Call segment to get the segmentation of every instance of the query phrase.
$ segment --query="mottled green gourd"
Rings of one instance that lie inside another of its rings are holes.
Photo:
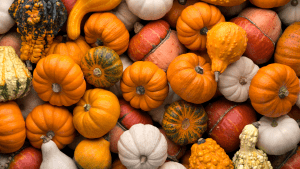
[[[0,46],[0,68],[1,72],[0,75],[1,79],[0,86],[0,102],[5,102],[9,100],[14,100],[18,98],[20,98],[26,95],[30,91],[30,87],[32,84],[32,76],[30,72],[22,61],[18,56],[15,51],[13,47],[9,46]]]

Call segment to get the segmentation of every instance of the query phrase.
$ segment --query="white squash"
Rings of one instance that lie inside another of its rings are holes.
[[[3,34],[9,31],[15,24],[15,22],[11,16],[9,15],[8,10],[11,5],[12,4],[14,0],[1,0],[0,3],[0,34]]]
[[[283,6],[276,8],[275,9],[281,21],[284,25],[288,26],[295,22],[299,22],[300,20],[300,0],[291,0],[290,2]]]
[[[127,169],[156,169],[160,166],[166,161],[167,157],[167,142],[164,135],[160,132],[158,128],[152,125],[148,124],[145,125],[140,123],[134,125],[128,130],[123,133],[120,137],[118,142],[119,158],[123,165],[127,167]]]
[[[181,97],[176,94],[172,89],[169,83],[168,82],[169,87],[169,91],[168,95],[165,99],[162,105],[161,105],[157,108],[153,109],[149,111],[148,110],[148,114],[152,117],[152,120],[158,122],[161,126],[162,124],[164,113],[165,111],[168,106],[169,105],[174,102],[177,101],[181,100]]]
[[[242,56],[239,60],[229,65],[223,73],[219,76],[218,87],[219,90],[222,95],[227,99],[231,101],[238,102],[245,102],[249,97],[249,89],[250,83],[252,79],[259,69],[259,67],[250,59],[244,56]]]
[[[240,12],[248,6],[249,2],[250,1],[246,1],[242,3],[242,4],[234,6],[217,6],[223,15],[227,17],[232,17],[239,14]]]
[[[166,162],[158,169],[186,169],[186,167],[181,164],[177,162],[169,161],[170,162]]]
[[[259,130],[258,141],[256,145],[258,148],[262,150],[269,155],[282,155],[295,148],[300,141],[300,129],[297,122],[292,118],[287,115],[284,115],[277,118],[272,118],[264,116],[258,121],[260,125],[258,129]]]
[[[126,2],[130,11],[134,14],[140,18],[144,20],[157,20],[161,18],[171,9],[173,4],[173,0],[126,0]]]

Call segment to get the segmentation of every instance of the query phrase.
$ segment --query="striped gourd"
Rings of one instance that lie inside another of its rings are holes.
[[[32,76],[30,72],[22,61],[18,56],[15,51],[13,47],[9,46],[0,46],[0,71],[1,69],[0,78],[0,102],[4,102],[10,100],[14,100],[18,98],[20,98],[24,96],[30,91],[30,87],[32,83]]]

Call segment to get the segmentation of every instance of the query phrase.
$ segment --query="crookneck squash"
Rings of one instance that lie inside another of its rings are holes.
[[[54,36],[56,36],[66,20],[67,20],[67,12],[65,7],[61,0],[14,0],[13,4],[9,7],[9,13],[14,20],[17,24],[17,30],[21,35],[22,43],[20,59],[24,60],[28,60],[33,63],[37,63],[41,58],[45,57],[48,50],[53,41]]]

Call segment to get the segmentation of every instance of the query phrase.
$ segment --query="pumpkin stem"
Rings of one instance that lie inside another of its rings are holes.
[[[218,82],[219,77],[220,73],[219,71],[215,71],[214,73],[215,77],[215,81]]]
[[[189,120],[190,119],[186,118],[182,121],[182,129],[185,130],[189,128],[190,124]]]
[[[45,135],[43,135],[40,137],[43,141],[43,143],[46,143],[50,141],[50,139],[51,141],[54,136],[55,135],[53,131],[50,131],[46,133],[46,137]]]
[[[178,0],[178,3],[182,5],[185,5],[187,1],[188,0]]]
[[[203,35],[207,35],[208,29],[207,27],[203,27],[200,31],[200,34]]]
[[[242,86],[243,85],[247,84],[246,78],[244,77],[240,77],[239,82]]]
[[[55,83],[54,84],[53,82],[52,87],[53,92],[58,93],[61,91],[61,86],[59,84]]]
[[[198,74],[203,74],[203,68],[199,66],[197,66],[196,65],[195,70]]]
[[[96,43],[95,41],[95,46],[103,46],[104,43],[103,42],[101,39],[97,38]]]
[[[143,155],[141,155],[140,160],[141,164],[143,164],[147,161],[147,157]]]
[[[278,122],[274,119],[273,118],[271,125],[273,127],[274,127],[278,126]]]
[[[297,6],[298,4],[298,0],[292,0],[291,3],[292,6]]]
[[[197,144],[201,144],[206,142],[206,140],[202,138],[200,138],[197,143]]]
[[[260,125],[261,124],[257,121],[258,122],[253,122],[252,125],[258,129]]]
[[[100,69],[99,68],[95,68],[93,71],[94,76],[99,77],[103,74],[102,73]]]
[[[140,22],[136,22],[135,24],[134,22],[134,30],[135,34],[139,33],[140,31],[140,30],[145,26],[140,23]]]
[[[138,86],[136,89],[136,93],[140,95],[146,94],[145,93],[145,88],[142,86]]]
[[[33,69],[32,64],[30,60],[26,60],[25,62],[27,69],[31,71]]]
[[[84,111],[86,112],[90,110],[91,106],[90,104],[84,104],[83,108],[84,106]]]
[[[282,86],[279,91],[279,98],[283,99],[284,98],[288,96],[289,94],[289,92],[285,86]]]

